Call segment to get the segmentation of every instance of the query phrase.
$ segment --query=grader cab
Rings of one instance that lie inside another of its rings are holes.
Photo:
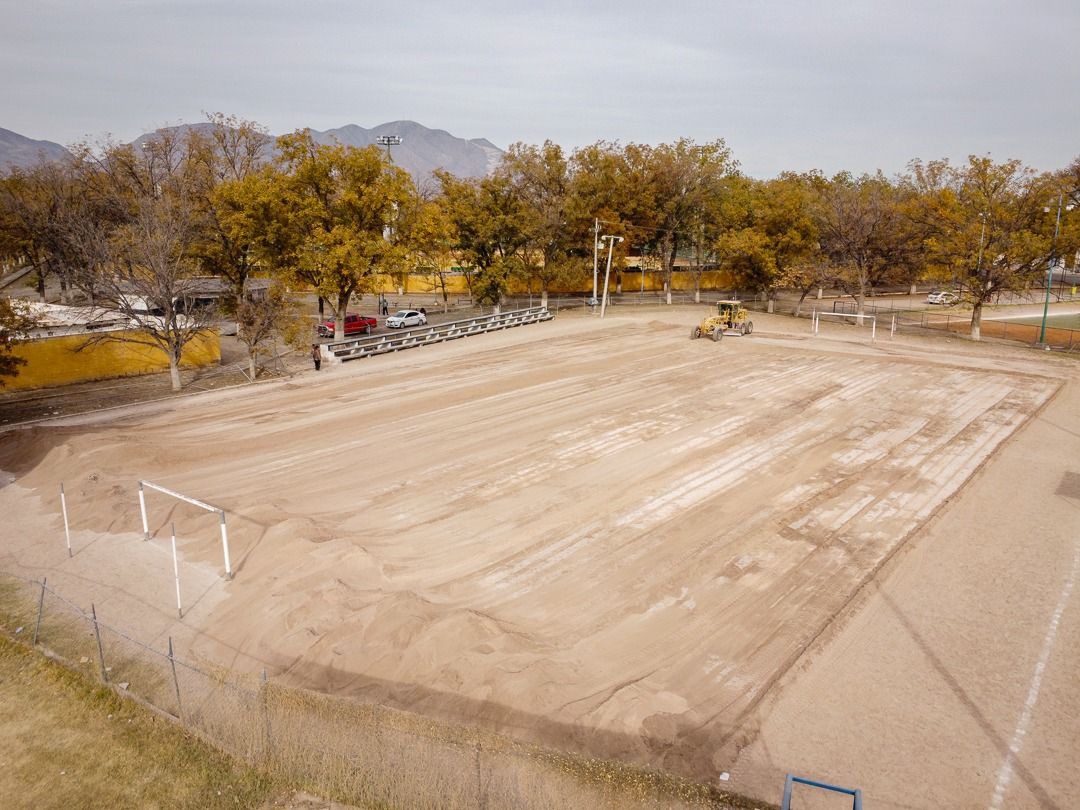
[[[717,314],[706,318],[691,330],[691,339],[696,339],[702,337],[710,337],[715,341],[720,341],[725,334],[743,335],[750,334],[753,330],[753,324],[749,317],[749,313],[739,300],[727,300],[717,302]]]

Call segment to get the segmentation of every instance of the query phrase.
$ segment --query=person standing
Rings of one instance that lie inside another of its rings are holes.
[[[315,370],[319,371],[321,367],[321,355],[320,346],[317,344],[313,344],[311,354],[314,364]]]

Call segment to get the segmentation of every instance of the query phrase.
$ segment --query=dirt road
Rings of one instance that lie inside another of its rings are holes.
[[[733,788],[776,800],[788,769],[854,783],[883,806],[1063,806],[1078,777],[1063,770],[1080,754],[1075,695],[1057,691],[1058,712],[1045,703],[1080,661],[1076,606],[1063,594],[1077,533],[1075,496],[1052,494],[1080,450],[1075,417],[1075,367],[1059,358],[953,340],[866,340],[865,332],[837,325],[811,341],[805,322],[757,316],[754,336],[715,343],[685,339],[700,307],[598,318],[579,317],[343,366],[259,389],[215,394],[5,434],[0,466],[15,478],[0,490],[0,508],[10,516],[0,566],[95,596],[151,634],[185,635],[173,620],[171,564],[162,552],[175,522],[198,603],[183,621],[193,652],[298,685],[381,700],[554,745],[652,764],[705,779],[730,770]],[[152,541],[144,544],[133,483],[142,477],[225,508],[236,578],[221,583],[222,552],[214,516],[154,494],[150,499]],[[53,492],[66,480],[79,554],[67,561]],[[1048,643],[1042,688],[1031,706],[1031,677]],[[1060,603],[1059,634],[1047,642],[1047,625]]]

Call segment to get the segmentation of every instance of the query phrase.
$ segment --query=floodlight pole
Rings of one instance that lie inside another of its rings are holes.
[[[1048,268],[1044,306],[1039,336],[1038,345],[1045,345],[1045,335],[1052,282],[1052,273],[1057,261],[1056,252],[1056,244],[1059,234],[1063,200],[1063,194],[1059,193],[1056,215],[1055,226],[1051,247],[1051,251]],[[1043,210],[1049,212],[1049,207]]]
[[[402,137],[395,135],[385,135],[376,137],[376,142],[380,145],[385,146],[388,158],[392,164],[392,157],[390,147],[402,144]]]
[[[612,260],[614,243],[623,241],[623,237],[608,235],[604,235],[599,238],[602,240],[608,240],[609,254],[608,256],[603,289],[603,295],[601,301],[601,312],[600,316],[602,320],[605,314],[608,297],[609,282]]]

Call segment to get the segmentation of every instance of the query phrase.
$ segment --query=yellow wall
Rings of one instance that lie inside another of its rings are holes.
[[[108,334],[116,336],[124,336],[124,340],[105,340],[87,345],[87,335],[71,335],[36,339],[16,346],[13,353],[28,362],[20,367],[18,375],[5,380],[4,390],[22,390],[163,371],[168,369],[168,355],[156,346],[145,343],[146,337],[131,331]],[[220,363],[220,344],[218,332],[208,330],[202,333],[186,346],[181,363],[182,367],[200,367]]]
[[[436,293],[437,281],[432,275],[410,274],[405,278],[405,293]],[[703,271],[701,279],[701,289],[731,289],[732,279],[727,271]],[[554,285],[550,292],[554,293],[575,294],[591,293],[592,278],[591,273],[578,284]],[[672,290],[690,291],[694,290],[694,280],[692,272],[677,270],[672,274]],[[401,282],[400,276],[379,276],[376,286],[375,298],[380,290],[390,295],[396,294],[397,287]],[[463,275],[447,275],[447,290],[450,295],[466,295],[468,291]],[[645,292],[654,292],[663,290],[663,272],[650,270],[645,273]],[[623,291],[629,293],[641,291],[641,274],[635,271],[623,273]],[[529,290],[527,281],[510,284],[508,294],[526,294]],[[533,280],[533,293],[541,292],[539,282]],[[613,268],[610,284],[611,290],[615,290],[615,273]],[[603,283],[604,267],[599,269],[599,285]]]

